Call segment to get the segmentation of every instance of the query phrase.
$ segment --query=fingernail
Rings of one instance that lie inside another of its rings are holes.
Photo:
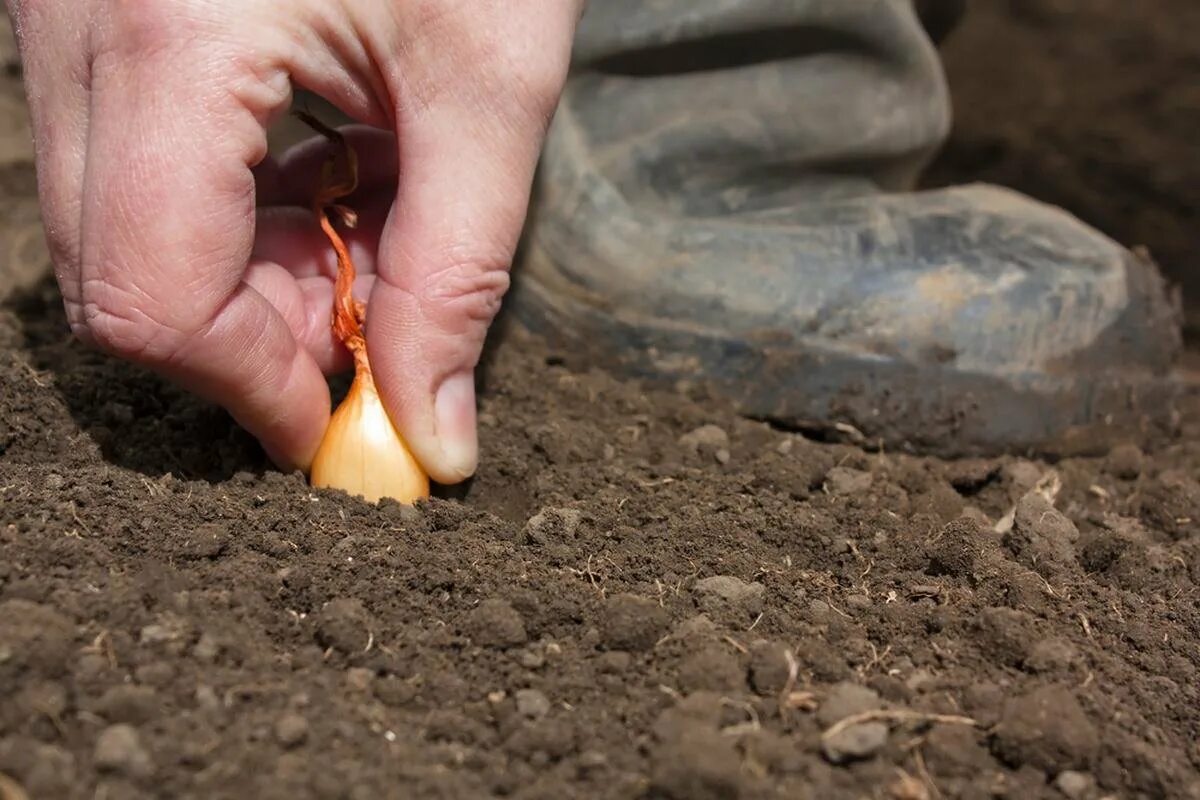
[[[465,479],[473,474],[477,466],[478,450],[476,419],[476,403],[474,377],[472,372],[462,372],[447,378],[436,392],[434,408],[437,437],[446,461],[447,468]]]

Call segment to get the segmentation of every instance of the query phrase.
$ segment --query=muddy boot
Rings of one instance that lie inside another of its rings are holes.
[[[705,383],[734,401],[745,414],[804,429],[860,433],[868,441],[948,455],[1020,450],[1059,453],[1096,450],[1170,423],[1174,392],[1169,375],[1180,345],[1178,310],[1153,265],[1062,211],[1001,188],[978,185],[914,192],[917,178],[948,132],[948,94],[938,57],[912,0],[605,0],[592,3],[581,25],[573,74],[549,137],[511,303],[519,319],[561,347],[622,374],[669,382]],[[944,22],[951,0],[927,0],[916,5]]]

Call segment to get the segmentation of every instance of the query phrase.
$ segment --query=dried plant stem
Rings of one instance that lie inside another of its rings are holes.
[[[329,211],[334,212],[345,226],[352,228],[357,224],[357,214],[337,201],[353,193],[358,185],[358,166],[356,153],[341,133],[306,112],[299,111],[296,116],[335,145],[335,150],[322,167],[321,181],[313,200],[313,211],[321,228],[333,247],[337,261],[332,322],[333,332],[354,356],[356,375],[370,374],[363,325],[365,321],[365,305],[353,298],[353,287],[356,277],[356,270],[344,240],[334,226]]]
[[[972,718],[963,716],[928,713],[904,709],[878,709],[857,714],[841,719],[822,733],[822,739],[827,739],[854,725],[872,721],[930,722],[934,723],[953,724],[972,726],[978,726],[978,722]]]

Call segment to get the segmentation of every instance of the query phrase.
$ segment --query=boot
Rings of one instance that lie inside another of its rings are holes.
[[[1098,451],[1170,425],[1176,389],[1170,373],[1181,346],[1178,305],[1153,265],[1063,211],[1001,188],[979,185],[915,192],[919,176],[948,133],[950,118],[948,91],[937,54],[913,0],[598,0],[590,5],[578,33],[573,72],[548,138],[510,304],[519,319],[557,345],[620,374],[662,382],[703,383],[733,401],[744,414],[790,427],[949,456],[1015,451],[1060,454]],[[943,26],[961,2],[924,0],[920,9]]]

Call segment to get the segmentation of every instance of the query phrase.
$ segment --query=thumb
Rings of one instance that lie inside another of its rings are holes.
[[[514,75],[495,65],[483,68],[502,79],[484,78],[474,84],[460,77],[423,103],[396,101],[401,183],[380,243],[376,282],[369,299],[367,324],[368,352],[379,389],[390,415],[431,477],[439,483],[457,483],[474,473],[478,458],[474,372],[490,324],[510,283],[508,272],[526,212],[533,175],[546,128],[565,77],[575,16],[567,13],[558,32],[559,49],[540,47],[539,76]]]

